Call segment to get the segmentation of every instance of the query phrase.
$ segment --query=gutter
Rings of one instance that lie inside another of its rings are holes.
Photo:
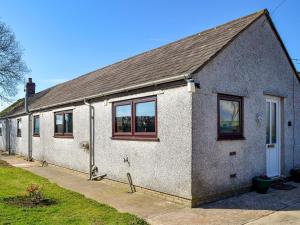
[[[90,100],[95,98],[102,97],[110,95],[129,91],[133,90],[147,87],[156,86],[160,84],[167,83],[175,81],[191,79],[191,75],[190,73],[186,73],[180,75],[168,78],[165,78],[154,81],[148,82],[146,82],[142,84],[133,85],[128,87],[117,89],[112,91],[104,92],[98,94],[85,97],[79,98],[72,100],[66,101],[59,103],[33,109],[30,110],[31,112],[38,111],[54,107],[65,105],[67,104]],[[19,116],[24,114],[25,113],[20,113],[11,116],[3,117],[1,118],[7,118]]]
[[[94,180],[100,177],[103,177],[107,175],[95,175],[98,169],[95,165],[94,142],[94,107],[87,101],[89,100],[110,95],[129,91],[142,88],[154,86],[161,84],[182,80],[187,80],[191,78],[191,73],[187,73],[176,76],[157,80],[156,81],[146,82],[142,84],[133,85],[128,87],[118,89],[111,91],[104,92],[86,97],[82,98],[78,98],[73,100],[67,101],[38,108],[29,110],[28,103],[28,97],[26,93],[25,100],[25,113],[21,113],[12,115],[13,116],[0,117],[0,119],[7,119],[12,118],[23,115],[28,115],[28,161],[32,161],[32,133],[31,135],[32,129],[32,112],[38,111],[67,104],[79,102],[83,101],[85,105],[89,106],[89,148],[90,152],[89,167],[89,172],[90,180]]]

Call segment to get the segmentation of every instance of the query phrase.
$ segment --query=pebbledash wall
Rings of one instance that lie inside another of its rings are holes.
[[[93,103],[95,110],[95,163],[99,170],[99,174],[107,174],[107,178],[120,181],[127,182],[127,172],[131,174],[134,184],[146,188],[193,200],[193,205],[210,200],[249,186],[253,176],[266,173],[266,149],[265,140],[266,136],[265,109],[266,93],[281,97],[282,113],[281,174],[287,176],[292,166],[300,166],[300,85],[281,47],[268,22],[262,17],[252,25],[204,67],[194,75],[195,80],[202,86],[193,94],[188,93],[185,86],[141,93],[110,99]],[[83,105],[64,108],[60,108],[50,111],[40,112],[40,137],[33,137],[33,158],[46,161],[58,165],[85,172],[89,169],[89,153],[79,148],[79,142],[88,140],[88,106]],[[122,100],[148,96],[157,95],[158,142],[116,140],[112,140],[112,102]],[[245,140],[217,141],[217,93],[244,96],[244,132]],[[61,138],[54,138],[54,112],[73,108],[73,139]],[[27,117],[22,117],[22,138],[16,137],[16,118],[12,122],[13,126],[12,147],[16,153],[27,154]],[[256,120],[257,114],[261,114],[263,119],[259,125]],[[4,140],[0,140],[1,148],[5,147]],[[235,156],[230,156],[229,152],[236,152]],[[236,174],[236,178],[230,178],[230,174]],[[288,121],[292,121],[292,126],[288,126]],[[123,161],[128,157],[129,163]]]
[[[168,89],[152,91],[121,97],[110,99],[105,104],[105,101],[94,102],[95,114],[95,163],[98,168],[99,174],[107,174],[107,178],[128,183],[127,173],[131,174],[134,185],[188,199],[191,199],[191,155],[192,147],[191,114],[192,99],[191,94],[187,90],[186,86]],[[70,107],[58,108],[54,110],[36,113],[32,115],[40,115],[40,137],[33,137],[32,150],[33,158],[37,160],[45,160],[49,163],[65,167],[84,172],[88,172],[89,168],[89,153],[80,148],[80,142],[89,140],[88,133],[89,129],[88,110],[88,106],[84,105]],[[140,97],[157,95],[158,137],[160,141],[154,141],[112,140],[112,102]],[[73,134],[74,138],[54,138],[54,113],[58,111],[73,109]],[[27,116],[17,117],[22,119],[22,137],[13,136],[17,133],[16,128],[12,130],[13,137],[10,139],[17,144],[12,145],[12,149],[16,154],[27,155],[27,130],[28,123]],[[16,119],[12,119],[11,124],[16,127]],[[124,162],[124,158],[128,158],[129,163]],[[4,149],[5,145],[1,142],[1,148]]]
[[[266,124],[265,120],[266,100],[266,94],[281,96],[282,120],[281,175],[289,175],[289,170],[294,166],[300,166],[300,92],[300,85],[288,60],[269,24],[264,16],[254,23],[196,75],[195,79],[201,84],[201,89],[193,95],[193,125],[192,178],[192,194],[194,202],[202,202],[213,199],[221,194],[231,193],[242,188],[249,187],[252,177],[262,174],[266,174]],[[217,140],[217,93],[243,96],[244,104],[244,132],[245,140]],[[263,120],[259,125],[256,121],[257,114],[263,114]],[[293,135],[296,139],[295,148],[293,148]],[[230,174],[236,174],[236,178],[230,178]],[[229,152],[236,152],[236,155],[230,156]],[[288,121],[292,121],[292,127],[288,126]],[[294,114],[297,118],[294,124]],[[294,96],[293,89],[296,91]]]
[[[28,154],[28,130],[27,126],[28,122],[28,116],[20,116],[22,117],[8,119],[10,120],[9,121],[5,120],[1,120],[2,132],[2,136],[0,136],[0,150],[8,150],[7,147],[9,144],[7,143],[10,143],[11,153],[15,153],[23,156],[27,156]],[[17,119],[21,119],[22,120],[22,124],[25,124],[25,128],[23,125],[22,135],[21,137],[17,137]],[[8,126],[11,132],[8,132]],[[11,134],[8,137],[7,133]],[[9,123],[9,126],[6,124]],[[7,139],[9,138],[10,140]]]

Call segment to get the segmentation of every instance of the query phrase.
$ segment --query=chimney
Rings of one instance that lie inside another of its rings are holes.
[[[32,78],[28,78],[28,82],[26,84],[26,93],[28,97],[30,97],[34,95],[35,93],[35,84],[36,83],[32,82]]]

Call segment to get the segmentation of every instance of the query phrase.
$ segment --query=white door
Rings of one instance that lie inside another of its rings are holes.
[[[281,115],[280,106],[280,99],[275,97],[267,97],[266,102],[266,148],[267,170],[267,176],[272,177],[279,176],[280,174],[280,136],[281,138],[280,130],[281,132],[280,123],[280,113]]]

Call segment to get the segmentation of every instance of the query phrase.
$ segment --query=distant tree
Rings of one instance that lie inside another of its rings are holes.
[[[0,95],[1,101],[9,102],[11,98],[17,94],[17,87],[23,80],[25,75],[29,70],[22,58],[22,53],[23,53],[22,49],[19,44],[16,40],[15,36],[11,29],[4,23],[0,20]]]

